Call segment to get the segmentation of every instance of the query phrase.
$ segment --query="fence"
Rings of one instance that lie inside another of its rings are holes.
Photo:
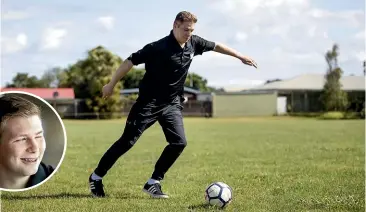
[[[110,117],[116,118],[127,117],[135,101],[129,100],[124,101],[121,111],[109,112],[104,113],[98,112],[85,112],[85,105],[83,105],[83,101],[79,100],[76,105],[72,105],[65,109],[65,105],[57,105],[57,110],[62,118],[71,119],[97,119],[112,118]],[[183,104],[183,108],[182,115],[188,117],[212,117],[212,102],[206,102],[194,100],[190,100],[185,104]]]

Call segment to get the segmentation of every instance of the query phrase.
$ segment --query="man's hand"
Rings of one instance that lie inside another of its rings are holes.
[[[102,89],[103,97],[105,99],[112,95],[114,87],[112,84],[108,83],[109,84],[104,85]]]
[[[243,63],[250,66],[255,66],[253,67],[257,68],[257,66],[256,62],[252,59],[248,57],[244,56],[241,56],[240,58]]]

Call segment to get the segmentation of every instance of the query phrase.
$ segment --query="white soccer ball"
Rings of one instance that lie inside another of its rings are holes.
[[[233,193],[231,187],[226,184],[222,182],[214,182],[207,187],[205,191],[205,197],[206,203],[213,206],[217,206],[220,208],[224,208],[231,203],[233,197]]]

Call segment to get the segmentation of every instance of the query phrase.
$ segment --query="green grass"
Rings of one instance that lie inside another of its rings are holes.
[[[230,118],[210,119],[186,118],[185,123],[188,145],[182,155],[169,171],[163,183],[163,190],[170,195],[170,199],[166,200],[151,199],[141,191],[143,185],[152,173],[155,163],[166,144],[161,128],[158,124],[147,130],[132,149],[127,154],[120,158],[105,178],[104,182],[108,198],[102,199],[90,199],[87,179],[104,152],[120,135],[124,127],[124,120],[101,121],[65,121],[68,137],[68,148],[62,165],[54,177],[46,183],[31,191],[16,193],[2,192],[2,211],[168,211],[213,211],[204,205],[204,191],[207,185],[216,181],[222,181],[233,187],[234,197],[233,201],[225,211],[365,211],[365,184],[364,177],[365,147],[364,128],[366,123],[362,120],[339,120],[335,121],[282,117],[272,118]]]

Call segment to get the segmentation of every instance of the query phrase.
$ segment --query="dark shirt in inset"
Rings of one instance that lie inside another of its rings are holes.
[[[30,187],[34,186],[42,182],[53,173],[54,169],[54,167],[50,165],[47,165],[42,162],[41,162],[37,171],[34,175],[31,176],[26,186],[27,188]]]

